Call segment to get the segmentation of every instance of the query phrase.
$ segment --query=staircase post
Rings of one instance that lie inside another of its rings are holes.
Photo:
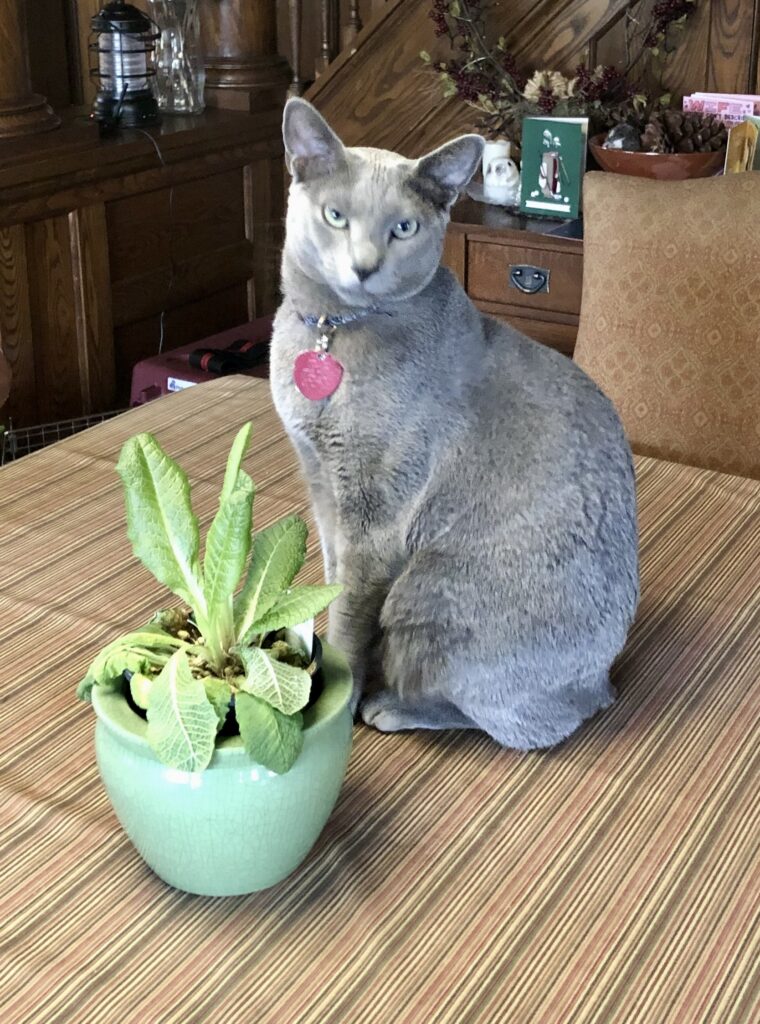
[[[347,46],[351,44],[363,27],[359,7],[360,7],[359,0],[349,0],[349,20],[344,35],[344,45]]]
[[[206,101],[209,106],[249,111],[282,104],[292,77],[287,62],[277,53],[277,0],[204,0],[203,19],[206,53]]]
[[[320,0],[320,48],[316,59],[315,76],[317,77],[324,72],[337,55],[337,41],[340,12],[339,0]]]
[[[30,77],[25,7],[24,0],[0,0],[0,139],[37,133],[56,128],[61,123],[44,97],[33,92]]]
[[[303,81],[300,76],[301,54],[302,16],[302,0],[289,0],[289,25],[291,48],[291,56],[293,73],[291,82],[288,92],[288,96],[300,96],[303,91]]]

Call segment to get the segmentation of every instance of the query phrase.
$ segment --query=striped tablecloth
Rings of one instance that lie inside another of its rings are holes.
[[[528,1024],[683,1024],[760,1021],[758,912],[760,907],[758,731],[760,712],[760,484],[647,459],[638,459],[643,588],[639,617],[615,674],[621,699],[557,750],[527,755],[506,751],[476,733],[381,735],[357,725],[349,774],[336,811],[307,863],[279,888],[249,897],[217,900],[172,892],[143,865],[117,824],[96,774],[92,744],[94,714],[74,699],[74,688],[95,650],[126,627],[141,624],[163,600],[160,589],[129,553],[114,462],[125,437],[149,429],[189,471],[200,518],[207,524],[215,505],[224,459],[235,430],[248,417],[255,422],[255,442],[247,467],[258,484],[257,525],[308,506],[293,456],[261,383],[233,377],[158,401],[0,470],[0,676],[1,755],[0,1022],[286,1024]],[[316,580],[320,562],[314,535],[305,576]]]

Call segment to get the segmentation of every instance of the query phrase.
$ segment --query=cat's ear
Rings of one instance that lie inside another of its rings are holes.
[[[481,161],[485,142],[481,136],[474,134],[467,134],[459,137],[435,150],[418,161],[415,170],[414,181],[416,189],[436,205],[449,208],[472,177]]]
[[[292,98],[285,105],[283,120],[283,136],[287,169],[297,182],[334,172],[344,159],[344,148],[342,143],[318,111],[308,101],[298,98]]]

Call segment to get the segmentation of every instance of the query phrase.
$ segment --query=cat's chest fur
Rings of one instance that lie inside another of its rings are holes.
[[[277,409],[309,472],[325,476],[339,506],[365,529],[392,519],[402,493],[426,479],[433,451],[429,442],[431,414],[424,412],[422,398],[426,382],[425,356],[421,356],[411,337],[415,326],[404,318],[346,325],[335,330],[329,353],[343,365],[343,379],[334,393],[324,400],[312,401],[300,393],[292,376],[297,355],[314,347],[318,334],[316,328],[305,326],[293,312],[283,307],[276,318],[272,354],[272,390]]]
[[[277,316],[272,354],[272,388],[276,406],[288,429],[307,436],[314,444],[321,444],[324,438],[332,438],[337,445],[339,435],[356,431],[366,432],[370,427],[366,414],[367,406],[392,405],[392,394],[378,392],[378,380],[386,376],[388,368],[381,367],[382,361],[377,354],[379,347],[369,328],[356,324],[339,327],[331,341],[329,355],[342,366],[342,379],[333,393],[323,400],[308,399],[296,386],[294,372],[296,360],[300,354],[314,349],[319,335],[318,329],[304,324],[292,313],[284,312]]]

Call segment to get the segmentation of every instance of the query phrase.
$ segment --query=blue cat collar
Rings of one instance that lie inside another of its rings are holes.
[[[323,328],[326,327],[334,329],[376,314],[390,316],[391,314],[376,307],[368,307],[367,309],[351,313],[341,314],[329,316],[325,315],[307,315],[299,314],[300,319],[305,325]]]

